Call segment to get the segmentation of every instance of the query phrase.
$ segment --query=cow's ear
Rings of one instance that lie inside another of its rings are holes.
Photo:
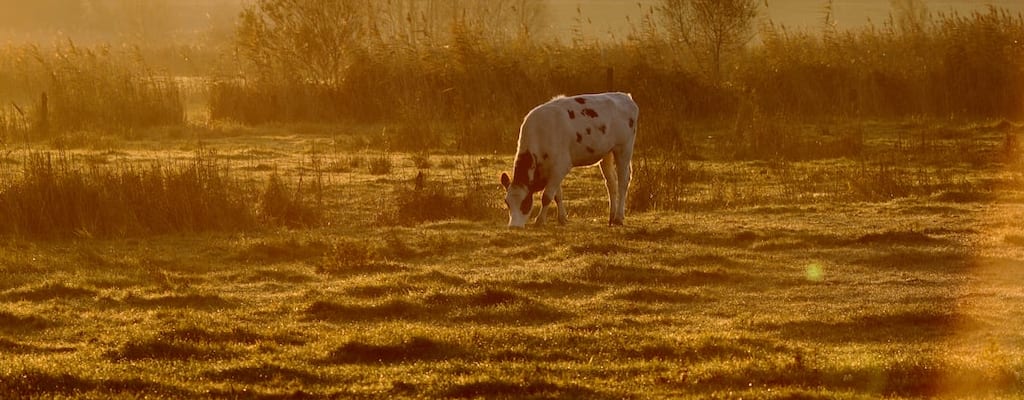
[[[511,182],[511,181],[507,173],[502,173],[500,180],[501,184],[507,191],[509,187]]]

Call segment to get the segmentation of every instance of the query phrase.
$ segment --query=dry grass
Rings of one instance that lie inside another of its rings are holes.
[[[316,225],[320,215],[300,188],[292,190],[276,175],[271,175],[262,190],[256,190],[241,181],[237,173],[231,171],[229,166],[199,148],[191,159],[183,162],[154,161],[140,164],[122,163],[111,166],[87,162],[68,152],[26,152],[22,171],[5,179],[0,192],[0,232],[5,235],[43,238],[140,236],[178,232],[189,233],[213,230],[228,231],[247,231],[261,226],[301,226]],[[315,193],[316,187],[308,190]]]
[[[513,231],[505,230],[498,185],[485,180],[508,166],[492,157],[446,157],[388,152],[393,170],[384,176],[370,173],[367,154],[332,148],[336,133],[261,132],[261,136],[237,135],[205,143],[200,163],[189,139],[122,142],[117,153],[84,149],[51,155],[54,180],[82,176],[79,187],[118,193],[118,186],[91,186],[95,176],[129,176],[127,163],[159,163],[165,180],[191,182],[179,176],[198,163],[255,192],[245,208],[271,210],[267,196],[289,196],[306,204],[319,197],[318,225],[276,229],[149,232],[139,226],[119,235],[80,235],[74,240],[37,240],[7,233],[0,249],[0,348],[0,393],[9,397],[285,397],[298,395],[383,398],[414,397],[756,397],[899,398],[976,395],[1011,398],[1023,390],[1018,282],[1024,253],[1019,225],[1023,180],[1003,151],[1006,134],[1019,134],[1019,128],[988,125],[864,124],[861,156],[808,160],[734,161],[713,142],[693,148],[710,159],[683,161],[644,152],[635,169],[635,195],[649,198],[645,211],[635,197],[626,228],[607,228],[603,182],[595,169],[574,172],[566,182],[570,225]],[[30,157],[14,152],[4,187],[17,187]],[[899,146],[916,146],[947,158],[906,150],[901,157],[880,157]],[[133,208],[95,203],[112,219]],[[357,168],[333,170],[316,165],[344,164],[362,157]],[[792,126],[802,136],[818,130]],[[108,161],[87,167],[101,153]]]

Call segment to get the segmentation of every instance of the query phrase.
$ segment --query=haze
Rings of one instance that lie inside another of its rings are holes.
[[[191,44],[227,39],[231,32],[243,0],[148,0],[144,2],[132,0],[0,0],[0,42],[14,43],[27,42],[47,43],[58,35],[69,37],[79,43],[112,42],[131,42]],[[583,21],[582,31],[597,37],[622,37],[655,4],[655,0],[624,1],[620,0],[548,0],[549,15],[546,31],[555,35],[568,33],[576,21]],[[766,0],[762,15],[775,23],[798,29],[816,29],[822,25],[826,1],[804,0]],[[835,25],[841,29],[853,28],[872,22],[878,24],[886,20],[890,10],[890,0],[834,0],[833,7]],[[929,11],[967,13],[993,5],[1015,12],[1024,11],[1024,3],[1017,0],[927,0]]]

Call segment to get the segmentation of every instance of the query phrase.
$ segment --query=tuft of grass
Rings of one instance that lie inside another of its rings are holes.
[[[655,157],[634,160],[632,178],[628,194],[627,205],[630,211],[676,210],[685,209],[687,204],[687,196],[693,183],[706,180],[709,176],[708,172],[699,167],[694,167],[690,162],[673,160],[668,157]]]
[[[369,174],[374,175],[387,175],[391,173],[393,169],[392,157],[390,153],[383,152],[378,155],[369,159],[366,164]]]
[[[35,238],[90,237],[116,237],[204,231],[247,231],[261,226],[309,226],[318,224],[323,216],[304,199],[300,189],[290,190],[279,175],[272,174],[261,194],[254,200],[248,187],[224,164],[211,154],[200,150],[187,163],[177,164],[155,161],[147,166],[125,164],[110,166],[82,163],[69,153],[32,152],[28,154],[21,173],[0,188],[0,234],[25,236]],[[310,192],[320,199],[319,186],[311,185]]]
[[[268,179],[265,187],[259,198],[256,211],[257,217],[265,221],[268,225],[275,226],[300,227],[307,227],[316,225],[322,218],[319,205],[307,203],[303,196],[301,184],[297,186],[295,190],[291,190],[284,182],[280,175],[275,171]],[[319,193],[314,193],[319,199]],[[319,190],[314,187],[313,191]]]
[[[492,207],[492,187],[482,183],[479,170],[468,168],[463,171],[462,181],[453,186],[451,179],[434,180],[422,171],[408,184],[395,188],[393,203],[385,204],[389,208],[382,210],[378,217],[380,221],[389,224],[411,225],[425,222],[452,219],[478,220],[494,216],[497,210]]]
[[[333,243],[320,260],[316,262],[316,271],[334,276],[342,276],[364,274],[394,273],[409,270],[407,268],[383,259],[371,248],[365,242],[343,239]]]

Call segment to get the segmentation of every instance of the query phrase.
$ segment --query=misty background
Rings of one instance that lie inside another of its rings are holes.
[[[131,43],[135,44],[207,46],[230,42],[240,12],[248,0],[0,0],[0,43],[33,43],[46,44],[61,36],[82,44],[105,43]],[[545,13],[538,20],[539,34],[549,37],[566,36],[575,27],[584,33],[599,38],[615,38],[627,34],[651,9],[655,0],[540,0]],[[835,0],[831,2],[810,0],[765,0],[761,6],[760,19],[795,29],[818,30],[824,23],[825,8],[831,4],[834,25],[841,29],[857,27],[869,23],[883,24],[891,10],[891,0]],[[1024,2],[1017,0],[933,0],[926,3],[930,11],[936,13],[970,13],[992,5],[1014,12],[1024,11]]]

